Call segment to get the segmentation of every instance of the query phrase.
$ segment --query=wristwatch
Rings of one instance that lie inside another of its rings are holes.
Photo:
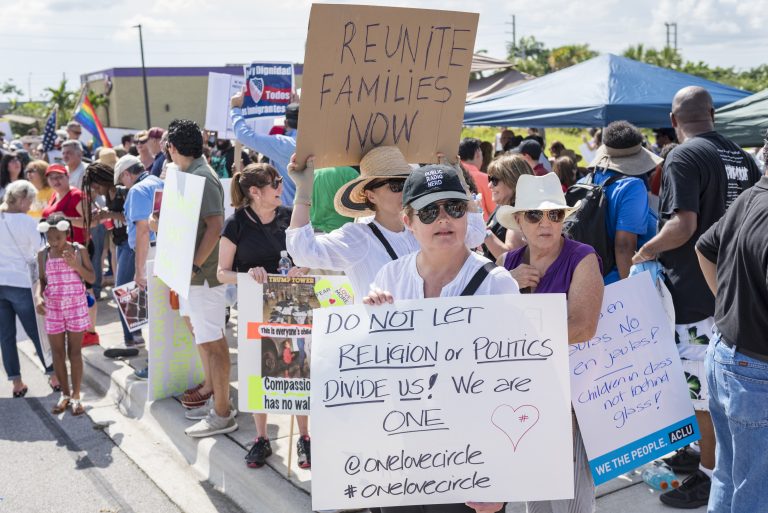
[[[195,264],[193,264],[192,267],[192,271],[193,275],[195,275],[199,274],[202,270],[203,269],[199,266]]]

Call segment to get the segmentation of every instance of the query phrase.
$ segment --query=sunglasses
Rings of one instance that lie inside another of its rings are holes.
[[[135,143],[137,145],[141,145],[146,144],[147,140],[136,140]]]
[[[541,222],[546,213],[548,220],[554,223],[561,223],[564,221],[566,213],[564,209],[558,209],[556,210],[529,210],[524,212],[524,217],[527,222],[531,224],[537,224]]]
[[[448,216],[454,219],[462,218],[466,214],[467,208],[467,202],[462,200],[449,200],[444,202],[438,202],[432,203],[421,209],[416,212],[419,219],[423,224],[431,224],[438,218],[441,205]]]
[[[278,176],[272,179],[272,180],[262,184],[258,184],[257,187],[262,188],[271,185],[272,188],[276,190],[278,189],[280,185],[283,181],[283,177],[282,176]]]
[[[490,185],[497,186],[500,181],[501,181],[500,178],[496,177],[497,176],[492,176],[488,178],[489,182]]]
[[[41,222],[37,227],[38,232],[44,234],[48,232],[51,228],[55,228],[57,230],[61,232],[65,232],[69,230],[70,226],[70,222],[66,220],[62,220],[57,223],[53,225],[45,221]]]
[[[403,178],[394,178],[390,179],[375,181],[371,182],[365,189],[369,190],[373,190],[382,186],[387,185],[392,193],[399,193],[403,191],[404,187],[405,179]]]

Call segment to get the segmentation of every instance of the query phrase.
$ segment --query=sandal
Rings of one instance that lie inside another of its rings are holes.
[[[70,402],[71,407],[73,416],[79,416],[85,413],[85,410],[83,405],[82,404],[80,399],[72,399]]]
[[[51,410],[53,414],[57,415],[65,412],[68,407],[70,403],[70,397],[62,394],[59,399],[56,405]]]
[[[54,385],[52,382],[52,379],[54,378],[49,378],[48,381],[48,383],[51,388],[53,392],[61,392],[61,385],[59,384]]]
[[[185,393],[181,399],[182,406],[188,409],[192,409],[197,408],[205,404],[206,401],[213,395],[212,391],[205,394],[201,393],[199,388],[193,392],[189,394]]]
[[[26,395],[28,391],[28,387],[24,386],[23,388],[15,391],[13,391],[13,397],[16,398],[22,398]]]

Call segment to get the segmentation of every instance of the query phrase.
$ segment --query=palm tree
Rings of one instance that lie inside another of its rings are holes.
[[[58,87],[54,88],[46,88],[45,91],[50,93],[51,97],[48,103],[51,109],[54,105],[58,105],[59,111],[58,120],[62,123],[68,122],[76,105],[78,98],[76,97],[77,93],[73,91],[67,91],[67,80],[63,78]]]
[[[598,55],[596,51],[590,49],[588,44],[578,44],[576,45],[567,45],[552,49],[547,60],[550,71],[557,71],[593,58]]]
[[[87,96],[90,102],[94,109],[94,111],[98,111],[99,108],[103,108],[105,113],[105,126],[110,126],[109,110],[110,100],[107,96],[102,93],[96,93],[95,91],[88,89],[87,92]]]

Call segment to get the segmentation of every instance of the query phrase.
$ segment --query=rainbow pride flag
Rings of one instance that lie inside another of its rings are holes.
[[[77,121],[94,136],[94,148],[101,146],[111,148],[112,146],[94,109],[86,94],[82,94],[80,103],[76,109],[73,118]]]

